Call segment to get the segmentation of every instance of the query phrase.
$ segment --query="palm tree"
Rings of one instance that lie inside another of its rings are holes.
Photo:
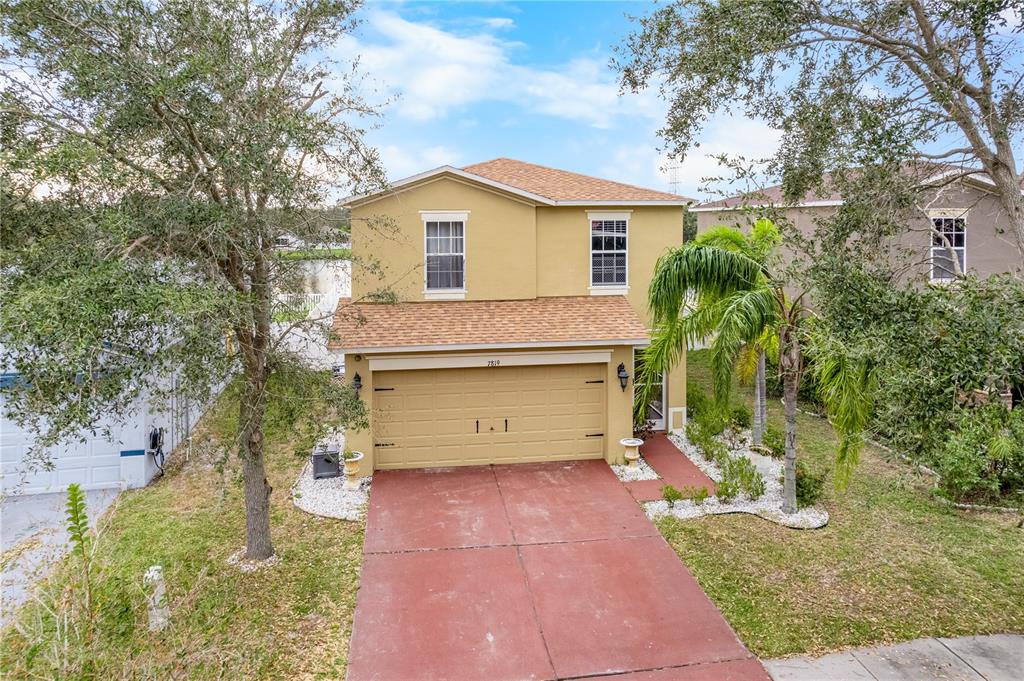
[[[797,395],[804,362],[803,323],[809,312],[803,304],[804,292],[792,298],[786,295],[782,281],[771,273],[767,257],[778,242],[778,230],[769,220],[759,220],[755,227],[759,237],[748,239],[736,230],[727,227],[715,228],[692,242],[671,251],[658,260],[647,297],[654,328],[651,346],[644,352],[640,384],[650,385],[679,361],[687,346],[714,333],[711,349],[713,383],[718,404],[727,404],[729,389],[738,357],[745,346],[761,355],[759,374],[763,374],[763,355],[777,337],[779,368],[783,383],[785,424],[784,493],[782,512],[796,512],[796,435]],[[837,484],[845,484],[857,459],[864,425],[870,413],[873,379],[870,367],[849,358],[822,340],[814,346],[826,356],[817,373],[824,401],[831,413],[840,415],[835,421],[843,442],[837,456]],[[646,404],[648,395],[638,396],[638,415]],[[764,384],[760,384],[759,399],[764,402]]]
[[[728,301],[708,290],[696,290],[696,306],[686,314],[675,316],[673,329],[666,326],[660,329],[645,356],[661,356],[673,365],[687,344],[714,335],[712,346],[715,363],[715,396],[719,405],[727,405],[731,380],[734,369],[743,383],[754,380],[755,404],[753,424],[753,442],[760,446],[766,421],[765,353],[777,354],[778,343],[775,322],[768,325],[751,341],[745,331],[741,342],[727,335],[715,335],[722,321],[722,315],[729,309]],[[759,262],[763,267],[781,240],[779,231],[770,220],[761,219],[755,222],[749,237],[737,230],[726,226],[716,226],[701,234],[690,243],[690,247],[714,247],[743,254]]]

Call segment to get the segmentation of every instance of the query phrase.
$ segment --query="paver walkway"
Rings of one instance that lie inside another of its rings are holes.
[[[648,439],[640,449],[644,459],[662,478],[658,480],[648,480],[628,482],[625,486],[637,501],[650,501],[662,499],[662,488],[667,484],[681,490],[686,487],[698,488],[703,486],[711,496],[716,492],[715,483],[675,446],[669,438],[662,433]]]
[[[635,501],[602,460],[574,462],[376,472],[368,511],[363,564],[350,648],[349,681],[485,680],[614,678],[620,681],[769,681],[766,671],[744,646]]]
[[[816,658],[787,658],[765,661],[765,665],[776,681],[889,681],[1019,681],[1024,678],[1024,635],[1003,634],[986,636],[971,636],[956,638],[924,638],[896,645],[852,650]]]

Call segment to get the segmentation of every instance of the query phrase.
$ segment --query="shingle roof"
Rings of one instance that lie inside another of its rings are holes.
[[[609,180],[589,176],[507,158],[497,158],[492,160],[467,166],[462,169],[466,172],[546,197],[554,201],[687,201],[686,197]]]
[[[631,344],[646,342],[648,329],[623,296],[605,296],[551,297],[517,300],[403,302],[394,304],[374,303],[351,303],[350,299],[342,299],[335,314],[329,348],[353,351],[358,350],[446,346],[457,347],[505,344],[541,345],[565,345],[606,341],[624,341]]]

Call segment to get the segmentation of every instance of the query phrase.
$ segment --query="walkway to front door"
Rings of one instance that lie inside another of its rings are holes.
[[[602,460],[571,462],[375,472],[366,530],[363,567],[351,642],[348,681],[483,680],[613,678],[619,681],[764,681],[770,677],[744,646],[634,500]]]

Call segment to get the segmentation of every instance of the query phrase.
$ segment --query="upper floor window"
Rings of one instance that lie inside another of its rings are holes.
[[[426,274],[426,290],[460,290],[465,288],[465,243],[464,238],[465,220],[425,220]]]
[[[627,274],[627,263],[628,217],[624,215],[608,216],[599,217],[591,213],[590,218],[591,257],[591,287],[625,287],[628,281]]]
[[[953,217],[943,216],[932,218],[933,229],[930,255],[931,267],[930,277],[932,281],[947,281],[955,278],[957,270],[952,259],[955,255],[961,273],[966,271],[966,241],[965,220],[963,216]]]

